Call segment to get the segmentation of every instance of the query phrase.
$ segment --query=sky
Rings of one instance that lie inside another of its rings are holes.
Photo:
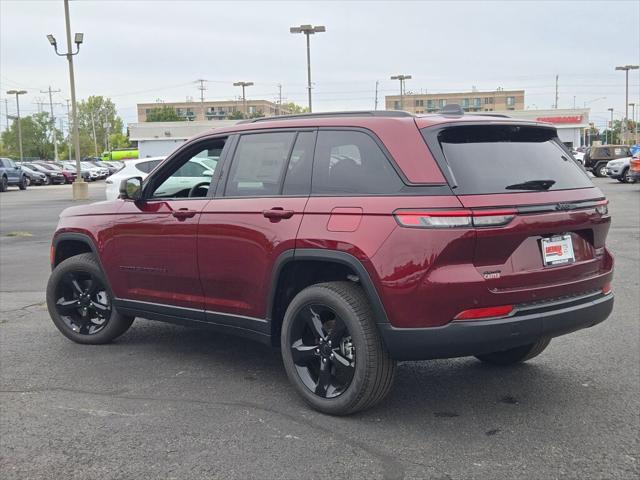
[[[137,102],[200,100],[197,79],[206,79],[205,100],[233,99],[242,93],[232,82],[254,81],[247,91],[247,98],[277,100],[280,84],[284,101],[306,105],[306,50],[304,36],[289,33],[289,26],[309,24],[326,26],[326,32],[311,37],[311,55],[314,111],[374,109],[376,80],[378,82],[379,108],[383,108],[385,95],[398,94],[398,82],[388,78],[396,73],[413,75],[406,83],[407,92],[447,92],[503,88],[524,89],[527,108],[551,108],[555,95],[555,75],[559,76],[559,108],[591,107],[591,120],[602,127],[609,117],[608,107],[614,108],[614,119],[624,116],[624,72],[614,71],[615,65],[640,64],[640,1],[315,1],[108,1],[77,1],[70,2],[72,32],[84,32],[84,42],[74,59],[77,96],[102,95],[112,99],[125,123],[135,122]],[[5,90],[20,88],[29,92],[20,98],[22,115],[38,112],[38,102],[48,101],[47,87],[62,91],[54,95],[56,117],[66,113],[65,99],[69,98],[69,80],[66,58],[56,56],[45,35],[51,33],[57,38],[62,51],[66,51],[63,1],[0,0],[0,126],[5,129]],[[640,105],[640,72],[630,72],[630,101]],[[9,96],[8,114],[15,113],[15,96]]]

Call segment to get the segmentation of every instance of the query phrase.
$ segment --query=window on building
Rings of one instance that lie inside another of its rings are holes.
[[[438,102],[439,107],[441,108],[445,106],[446,106],[447,102],[445,99],[439,99]]]
[[[250,134],[241,136],[231,166],[224,196],[278,196],[286,162],[295,134],[294,132],[278,132],[274,133]]]
[[[423,107],[424,105],[424,100],[415,100],[415,106],[418,107]]]
[[[469,107],[469,99],[467,98],[463,98],[461,102],[461,106],[464,108]]]
[[[316,194],[350,195],[367,194],[389,194],[398,192],[403,186],[402,182],[377,143],[366,133],[354,131],[319,131],[316,145],[315,161],[313,171],[312,192]]]
[[[395,101],[394,102],[394,110],[399,110],[401,109],[400,102],[401,101],[397,100]]]
[[[514,106],[515,104],[515,97],[511,96],[507,96],[506,99],[506,105],[509,106]]]

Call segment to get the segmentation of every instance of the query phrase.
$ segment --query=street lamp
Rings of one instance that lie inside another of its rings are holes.
[[[253,86],[255,84],[252,82],[248,82],[242,81],[240,82],[235,82],[234,81],[233,86],[238,86],[242,87],[242,93],[244,116],[247,117],[247,109],[245,92],[245,88],[249,86]]]
[[[608,136],[608,132],[611,132],[611,142],[613,142],[613,114],[614,110],[615,109],[611,108],[606,109],[610,112],[610,121],[609,126],[607,130],[605,130],[605,144],[609,144]]]
[[[73,61],[73,56],[79,53],[80,46],[83,42],[84,33],[77,33],[73,36],[77,51],[73,52],[72,45],[70,21],[69,8],[68,0],[64,0],[67,47],[67,53],[59,53],[56,39],[53,35],[49,34],[47,38],[58,56],[66,56],[68,61],[70,82],[70,86],[72,107],[72,114],[74,145],[76,160],[76,166],[77,176],[72,186],[73,190],[73,200],[88,199],[88,184],[85,182],[81,173],[79,132],[77,116],[75,85]]]
[[[23,161],[23,146],[22,141],[21,122],[20,118],[19,99],[19,95],[27,94],[27,90],[10,90],[5,93],[16,96],[17,118],[19,146],[20,161]]]
[[[294,34],[301,33],[305,34],[306,37],[307,55],[308,93],[308,106],[309,112],[312,112],[311,74],[310,59],[310,35],[317,33],[321,33],[326,31],[325,26],[300,25],[299,27],[290,27],[290,33]]]
[[[640,65],[625,65],[623,66],[616,66],[615,69],[617,71],[625,71],[625,79],[626,83],[625,92],[625,116],[622,129],[621,130],[621,134],[623,128],[626,134],[626,126],[628,119],[628,108],[629,100],[628,96],[629,88],[629,70],[636,70],[640,68]],[[622,141],[626,141],[626,136],[625,134],[625,139]]]
[[[405,80],[411,79],[413,77],[410,75],[404,75],[400,75],[391,76],[390,79],[393,80],[399,80],[400,84],[400,110],[404,110],[403,98],[405,89],[404,88],[404,84]]]

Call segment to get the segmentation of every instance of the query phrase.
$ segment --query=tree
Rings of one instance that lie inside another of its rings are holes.
[[[262,110],[257,110],[257,111],[251,114],[250,114],[248,118],[260,118],[265,117],[265,116]]]
[[[52,133],[55,137],[56,141],[60,142],[63,138],[62,133],[54,127],[47,112],[40,112],[27,117],[21,118],[20,123],[22,134],[23,157],[32,157],[46,159],[53,159],[54,151],[52,140]],[[9,157],[19,158],[19,140],[17,118],[6,131],[2,133],[3,152]]]
[[[157,108],[151,109],[151,111],[147,113],[146,120],[148,122],[154,122],[177,121],[185,121],[184,117],[179,115],[174,108],[167,106],[163,106]]]
[[[284,109],[288,110],[291,114],[308,113],[309,111],[308,107],[303,107],[293,102],[290,102],[283,105],[283,109]]]
[[[236,110],[230,114],[228,118],[232,120],[240,120],[245,118],[244,114],[241,112]]]
[[[94,155],[96,145],[98,156],[107,146],[107,134],[121,134],[123,130],[123,122],[117,115],[115,105],[110,99],[100,96],[91,96],[84,100],[78,102],[78,123],[80,134],[80,145],[81,157]]]

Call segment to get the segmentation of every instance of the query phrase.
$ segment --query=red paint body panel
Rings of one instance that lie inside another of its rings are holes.
[[[204,296],[205,310],[262,318],[267,318],[266,305],[275,261],[282,252],[294,249],[296,237],[307,201],[307,197],[288,198],[279,197],[275,198],[219,198],[211,200],[203,210],[198,237],[197,248],[199,269]],[[276,207],[294,211],[293,217],[284,219],[270,219],[264,217],[263,212]]]

